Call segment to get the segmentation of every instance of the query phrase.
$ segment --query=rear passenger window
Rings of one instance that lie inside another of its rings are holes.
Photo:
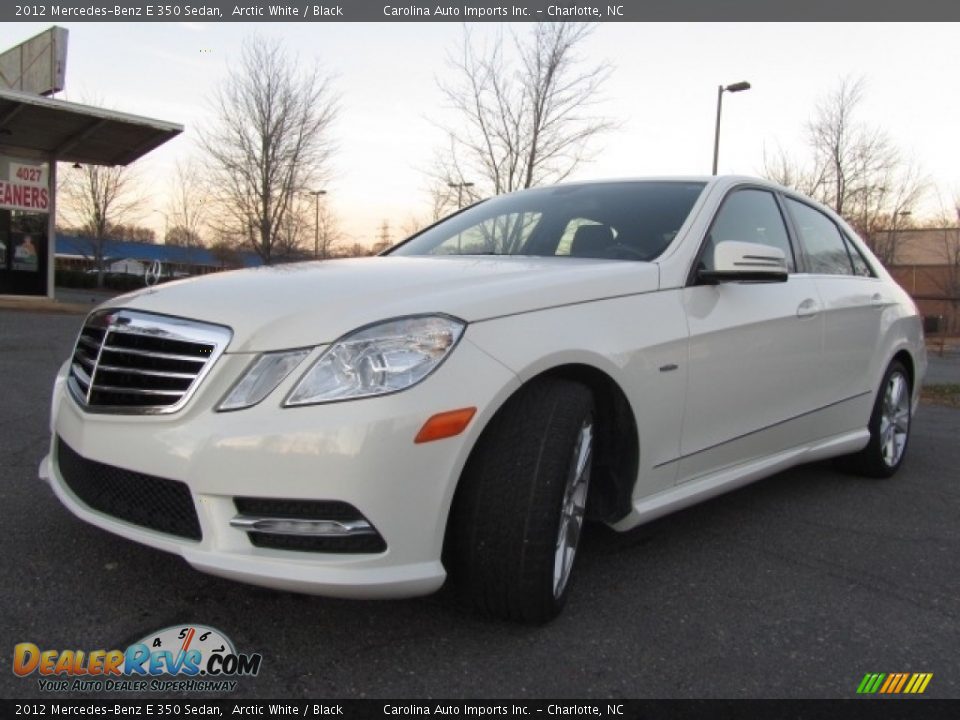
[[[794,257],[781,213],[773,194],[767,191],[755,189],[741,189],[733,192],[724,199],[723,204],[714,220],[702,251],[700,267],[708,270],[713,269],[714,257],[714,250],[717,244],[724,241],[735,241],[757,243],[777,248],[784,252],[789,272],[795,271]]]
[[[806,254],[809,272],[816,274],[834,274],[849,275],[854,274],[853,264],[844,238],[832,220],[821,212],[803,203],[787,198],[787,204],[794,219],[798,233]]]

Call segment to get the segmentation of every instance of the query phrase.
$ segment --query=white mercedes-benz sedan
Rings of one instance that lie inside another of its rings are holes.
[[[430,593],[450,579],[481,610],[506,618],[542,623],[565,604],[583,522],[595,519],[620,531],[798,464],[833,457],[854,472],[883,478],[895,473],[904,460],[926,360],[921,319],[914,304],[841,217],[792,191],[750,177],[719,177],[596,182],[533,189],[483,201],[437,223],[378,257],[306,263],[215,275],[146,289],[111,300],[90,314],[54,385],[51,448],[39,471],[65,506],[83,520],[129,539],[175,553],[199,570],[269,587],[344,597],[400,597]]]

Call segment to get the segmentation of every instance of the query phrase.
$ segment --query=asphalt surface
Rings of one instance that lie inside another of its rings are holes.
[[[928,368],[924,380],[924,384],[960,384],[960,350],[952,349],[940,354],[935,350],[928,351]]]
[[[62,508],[35,473],[48,441],[48,393],[56,368],[67,355],[82,318],[77,316],[0,311],[0,527],[4,530],[0,568],[0,697],[38,697],[37,680],[16,678],[10,670],[14,643],[29,641],[47,649],[123,647],[150,632],[179,623],[203,623],[223,630],[242,652],[261,652],[264,658],[260,676],[241,682],[235,697],[445,697],[624,698],[851,697],[866,672],[933,672],[928,697],[960,697],[960,410],[925,405],[917,418],[906,464],[896,479],[879,481],[841,475],[824,463],[792,470],[623,535],[598,527],[586,533],[568,606],[558,621],[536,629],[479,618],[460,608],[448,593],[408,601],[340,601],[264,590],[199,574],[178,558],[115,537],[80,522]]]

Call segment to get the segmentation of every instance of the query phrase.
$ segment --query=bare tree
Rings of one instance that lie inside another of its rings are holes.
[[[878,175],[872,188],[857,197],[846,217],[853,224],[881,262],[888,266],[896,264],[898,251],[903,239],[903,231],[911,228],[913,224],[912,208],[920,202],[929,188],[929,183],[914,163],[899,163],[882,175]]]
[[[244,42],[239,63],[216,93],[214,103],[218,121],[201,132],[201,144],[212,169],[211,186],[216,188],[217,224],[228,235],[242,238],[245,245],[259,254],[266,265],[274,261],[278,240],[299,194],[325,177],[332,148],[329,136],[338,101],[329,77],[323,75],[316,65],[309,68],[287,54],[280,43],[255,37]]]
[[[209,195],[199,163],[193,158],[186,161],[178,161],[175,166],[170,188],[170,192],[167,209],[164,215],[167,226],[165,233],[165,244],[192,247],[203,247],[203,233],[209,209]]]
[[[406,238],[416,234],[430,225],[431,223],[423,220],[421,216],[412,213],[400,227],[400,232],[403,237]]]
[[[319,215],[315,218],[316,230],[316,254],[318,258],[323,259],[332,257],[338,244],[342,241],[343,237],[338,217],[330,208],[327,203],[322,203],[318,211]]]
[[[194,248],[204,247],[203,238],[197,233],[192,231],[181,225],[175,225],[167,230],[165,236],[165,244],[171,246]]]
[[[371,247],[358,242],[353,242],[352,244],[343,246],[339,251],[339,257],[360,257],[369,256],[373,254]]]
[[[87,256],[93,260],[97,275],[97,287],[104,287],[104,258],[105,242],[116,235],[115,229],[125,222],[130,222],[139,215],[143,205],[142,187],[132,166],[115,166],[85,165],[81,167],[62,166],[58,207],[64,224],[74,228],[78,235],[85,240],[89,250]]]
[[[272,253],[274,261],[279,261],[298,259],[306,255],[307,247],[312,243],[312,234],[313,204],[302,201],[302,196],[298,196],[291,203],[289,208],[284,214],[280,223],[275,229]]]
[[[933,270],[929,275],[934,285],[941,295],[944,305],[950,308],[951,312],[941,327],[940,355],[944,353],[947,334],[956,333],[960,327],[960,196],[954,200],[952,211],[942,211],[935,224],[940,235],[940,247],[942,266]]]
[[[843,78],[835,89],[820,100],[806,129],[810,159],[808,163],[797,162],[782,151],[770,155],[764,154],[764,176],[809,195],[832,208],[854,226],[885,264],[895,262],[898,224],[908,215],[910,207],[918,203],[927,191],[928,183],[917,166],[904,160],[899,150],[886,133],[859,120],[858,111],[864,98],[865,86],[863,79]]]
[[[579,50],[594,28],[585,23],[535,23],[529,36],[511,35],[509,44],[501,33],[487,48],[479,46],[466,26],[459,54],[448,57],[453,77],[439,86],[458,119],[446,128],[449,146],[440,155],[437,176],[441,186],[474,181],[478,194],[497,194],[565,179],[588,154],[590,141],[614,126],[609,120],[594,114],[602,88],[612,69],[607,63],[587,64],[579,55]],[[452,196],[446,195],[446,205]]]
[[[210,245],[210,252],[217,261],[221,269],[231,269],[242,268],[244,265],[243,258],[237,248],[237,243],[233,241],[228,237],[217,233]]]
[[[956,333],[960,328],[960,196],[955,201],[955,216],[952,230],[944,233],[943,244],[944,257],[947,269],[943,290],[953,310],[953,323],[952,332]]]
[[[763,153],[763,176],[783,186],[794,189],[806,195],[815,196],[822,182],[822,178],[817,172],[817,168],[808,167],[787,152],[779,145],[775,151],[769,151],[764,146]]]
[[[115,224],[111,223],[107,229],[107,239],[122,241],[129,241],[147,244],[155,244],[157,241],[156,233],[153,229],[132,223],[119,223]]]

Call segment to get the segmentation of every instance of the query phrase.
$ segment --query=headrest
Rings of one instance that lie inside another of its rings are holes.
[[[607,257],[604,252],[616,242],[611,228],[605,225],[582,225],[576,231],[571,246],[570,255],[574,257],[589,258],[598,258]]]

